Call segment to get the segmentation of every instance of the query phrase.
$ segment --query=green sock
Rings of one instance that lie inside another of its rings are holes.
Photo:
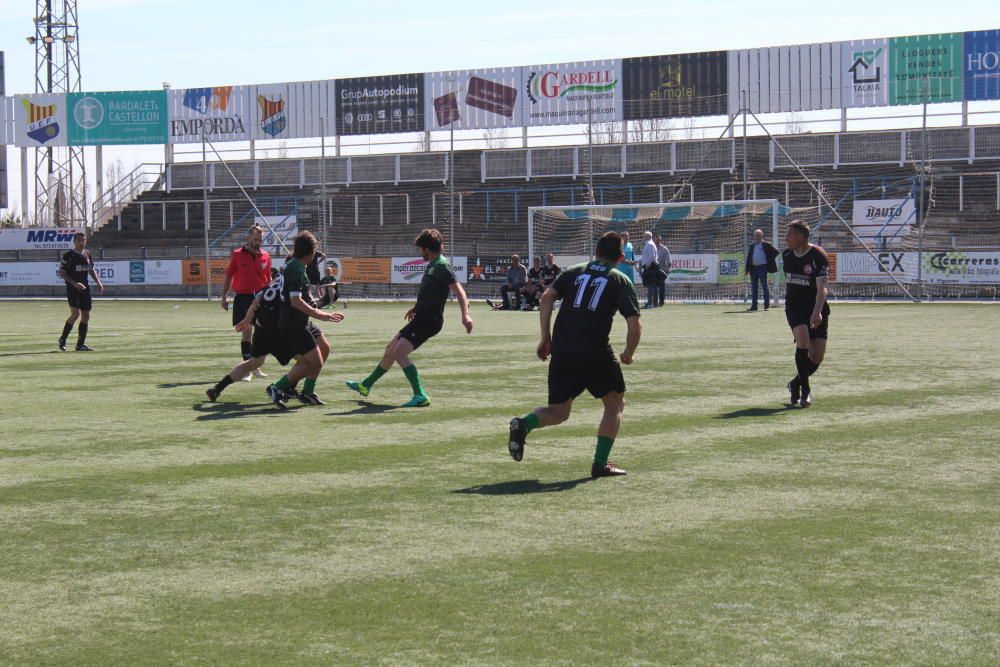
[[[287,375],[283,375],[278,381],[274,383],[274,387],[281,391],[285,391],[289,389],[292,384],[289,380]]]
[[[614,443],[614,438],[611,438],[603,436],[598,436],[594,460],[594,464],[603,465],[607,464],[610,453]]]
[[[526,427],[526,431],[529,433],[533,430],[539,428],[540,424],[540,420],[537,414],[533,412],[524,417],[523,421]]]
[[[377,365],[370,375],[362,381],[362,384],[370,389],[379,379],[387,373],[387,369],[383,369],[381,365]]]
[[[308,394],[314,393],[317,380],[315,379],[305,379],[303,387],[303,393]]]
[[[403,369],[404,374],[409,382],[415,395],[425,396],[425,393],[420,381],[419,374],[415,365],[411,365]]]

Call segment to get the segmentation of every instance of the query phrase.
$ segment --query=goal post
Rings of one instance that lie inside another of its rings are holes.
[[[744,259],[755,229],[762,229],[766,240],[780,246],[780,235],[791,211],[774,199],[753,199],[635,204],[528,207],[528,249],[530,258],[551,253],[565,264],[593,259],[596,242],[606,231],[629,232],[637,260],[642,254],[644,232],[661,235],[672,256],[673,266],[668,282],[672,297],[705,300],[730,300],[746,297],[746,280],[744,274]],[[774,296],[777,301],[781,273],[772,278]]]

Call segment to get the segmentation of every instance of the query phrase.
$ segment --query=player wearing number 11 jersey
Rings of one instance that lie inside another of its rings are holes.
[[[523,418],[514,418],[510,423],[508,449],[515,462],[522,459],[527,434],[535,429],[562,423],[569,418],[574,400],[585,390],[604,403],[604,412],[597,434],[597,445],[591,472],[593,478],[622,475],[626,472],[607,460],[620,427],[626,388],[619,360],[626,365],[631,364],[641,336],[639,303],[632,282],[614,266],[622,260],[623,237],[610,231],[597,242],[595,261],[568,268],[543,294],[540,305],[541,339],[536,353],[543,362],[551,355],[548,375],[548,406],[539,408]],[[628,331],[625,350],[616,358],[608,340],[615,313],[619,313],[626,319]],[[563,301],[552,333],[551,318],[554,302],[559,299]]]

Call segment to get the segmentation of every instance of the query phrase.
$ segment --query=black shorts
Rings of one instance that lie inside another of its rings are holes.
[[[239,324],[245,317],[255,298],[254,294],[236,294],[231,304],[232,318],[233,327]]]
[[[279,333],[277,326],[256,326],[253,332],[251,357],[256,358],[271,355],[282,365],[287,365],[294,355],[290,348]]]
[[[67,299],[70,307],[78,309],[82,311],[92,311],[92,298],[90,286],[87,284],[87,289],[81,292],[72,286],[67,285]]]
[[[829,306],[825,303],[822,312],[823,320],[820,326],[816,328],[810,327],[810,320],[813,312],[812,308],[786,308],[786,318],[791,329],[804,325],[808,328],[810,339],[818,339],[827,340],[828,336],[828,327],[830,312]]]
[[[563,349],[553,344],[552,355],[548,371],[548,401],[550,405],[557,405],[576,398],[586,389],[592,396],[599,399],[613,392],[624,393],[626,389],[623,373],[619,362],[610,346],[606,348]]]
[[[305,355],[318,347],[317,339],[323,334],[320,329],[310,322],[307,322],[305,326],[292,328],[286,327],[280,327],[279,332],[284,342],[292,352],[293,356]]]
[[[403,328],[399,332],[399,337],[407,340],[413,345],[414,351],[422,346],[425,342],[439,333],[443,326],[443,318],[436,318],[418,315]]]

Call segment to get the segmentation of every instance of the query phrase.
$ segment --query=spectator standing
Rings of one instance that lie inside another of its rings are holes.
[[[616,268],[628,277],[631,282],[635,283],[635,255],[633,246],[629,240],[629,233],[626,231],[621,233],[621,237],[623,242],[623,260],[616,265]]]
[[[771,244],[764,240],[764,235],[762,229],[755,229],[754,234],[754,242],[749,246],[745,266],[745,274],[751,278],[751,289],[752,303],[748,311],[753,312],[758,310],[759,285],[763,287],[764,311],[769,310],[770,304],[770,295],[767,275],[778,272],[776,259],[780,252]]]
[[[658,255],[658,250],[653,238],[653,233],[647,230],[644,234],[644,245],[643,252],[639,260],[640,275],[646,291],[646,303],[644,309],[654,308],[658,298],[657,280],[659,272]]]
[[[668,248],[663,242],[662,236],[658,234],[654,236],[654,241],[657,247],[657,255],[659,272],[657,276],[658,306],[662,307],[665,303],[666,284],[672,265],[672,260],[670,252]]]

